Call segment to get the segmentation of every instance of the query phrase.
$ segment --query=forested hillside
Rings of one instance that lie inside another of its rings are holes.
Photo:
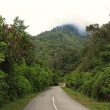
[[[86,36],[85,38],[86,33],[83,29],[82,32],[79,28],[74,25],[69,24],[65,25],[59,26],[55,28],[50,31],[49,31],[42,33],[35,37],[33,39],[34,42],[36,47],[36,59],[41,60],[39,61],[44,63],[43,64],[47,67],[51,69],[55,72],[57,71],[58,72],[63,75],[71,71],[76,69],[80,62],[80,58],[82,53],[81,51],[82,51],[84,47],[84,43],[86,42]]]

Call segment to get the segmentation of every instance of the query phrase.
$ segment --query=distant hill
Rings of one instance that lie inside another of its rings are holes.
[[[70,24],[64,24],[66,25],[58,26],[52,30],[54,31],[58,31],[58,30],[63,32],[66,33],[73,35],[84,36],[88,35],[87,34],[87,33],[84,27],[78,26],[80,25]]]
[[[42,62],[43,62],[44,65],[56,71],[56,70],[61,72],[62,73],[66,73],[70,71],[75,69],[79,62],[80,52],[83,48],[84,47],[85,37],[83,36],[87,35],[82,32],[84,32],[83,28],[82,31],[77,27],[73,25],[63,25],[55,28],[50,31],[47,31],[40,34],[34,37],[33,36],[33,41],[36,47],[36,59]]]

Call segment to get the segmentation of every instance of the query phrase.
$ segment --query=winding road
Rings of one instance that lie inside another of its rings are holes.
[[[70,97],[58,86],[54,87],[52,87],[39,95],[39,96],[36,97],[31,101],[29,103],[23,110],[90,110],[88,109],[74,100]]]

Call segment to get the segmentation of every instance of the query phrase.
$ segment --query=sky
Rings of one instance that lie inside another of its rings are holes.
[[[90,24],[97,23],[101,25],[110,21],[110,15],[109,17],[110,11],[110,0],[0,0],[0,15],[1,15],[5,18],[7,23],[12,23],[13,19],[17,16],[24,20],[26,25],[29,25],[29,27],[26,31],[33,35],[36,35],[42,32],[47,31],[57,26],[65,24],[71,24],[69,23],[75,24],[82,25],[80,26],[85,26]]]

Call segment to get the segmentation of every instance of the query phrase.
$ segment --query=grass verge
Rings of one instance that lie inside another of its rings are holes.
[[[20,99],[16,101],[5,105],[1,108],[0,109],[1,110],[23,110],[23,108],[27,105],[30,100],[39,94],[39,93],[34,94],[36,93],[32,94],[31,94],[22,99]]]
[[[99,102],[84,95],[69,88],[65,87],[62,89],[74,99],[77,100],[77,101],[91,110],[110,110],[110,102]]]

